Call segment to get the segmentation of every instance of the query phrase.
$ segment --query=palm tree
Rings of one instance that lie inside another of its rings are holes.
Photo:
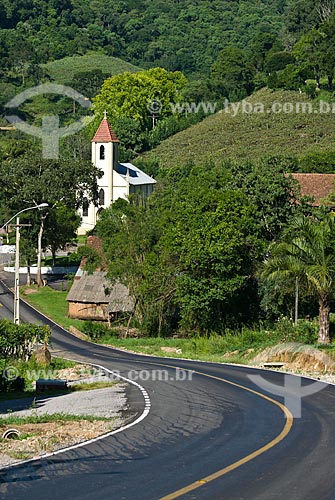
[[[318,342],[325,344],[330,343],[329,321],[330,305],[334,296],[335,286],[335,223],[333,214],[327,214],[320,218],[314,218],[300,217],[295,219],[289,229],[285,232],[281,241],[272,245],[269,252],[269,259],[265,262],[262,275],[269,279],[298,277],[300,281],[303,280],[318,300],[319,306],[319,327]]]

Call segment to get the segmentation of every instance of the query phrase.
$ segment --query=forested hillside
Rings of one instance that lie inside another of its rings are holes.
[[[76,54],[83,54],[90,50],[101,49],[107,54],[119,57],[140,66],[161,66],[171,70],[206,73],[221,49],[229,45],[236,45],[242,48],[247,47],[257,31],[279,32],[284,26],[284,12],[288,2],[284,0],[252,0],[244,1],[208,0],[125,0],[0,0],[0,16],[1,58],[7,67],[15,62],[28,61],[41,63]]]
[[[334,0],[298,0],[247,0],[234,1],[214,0],[165,0],[112,0],[28,0],[18,1],[0,0],[0,118],[5,116],[5,106],[11,98],[26,89],[48,81],[69,85],[91,99],[97,97],[99,112],[102,107],[108,109],[108,100],[101,99],[101,92],[108,96],[108,86],[113,87],[115,81],[107,79],[122,72],[161,67],[171,72],[180,71],[186,77],[184,89],[180,89],[179,100],[189,102],[212,102],[220,109],[225,100],[238,101],[264,87],[304,91],[312,99],[322,90],[332,91],[335,56],[335,39]],[[154,116],[150,118],[150,99],[158,99],[154,91],[141,111],[133,108],[122,117],[127,122],[117,123],[110,114],[112,125],[121,136],[122,146],[130,151],[126,159],[152,148],[168,137],[203,119],[206,115],[202,110],[180,113],[153,111]],[[83,111],[67,99],[39,98],[20,108],[21,117],[39,127],[44,114],[59,114],[65,124],[70,122],[74,115]],[[123,95],[123,100],[132,102],[138,88],[129,82]]]

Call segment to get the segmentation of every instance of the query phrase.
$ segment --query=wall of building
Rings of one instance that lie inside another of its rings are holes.
[[[72,302],[68,301],[68,318],[87,320],[108,321],[108,313],[106,312],[107,304],[97,304],[76,302]]]

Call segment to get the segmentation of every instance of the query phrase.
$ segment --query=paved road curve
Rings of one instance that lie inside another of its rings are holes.
[[[86,343],[75,338],[57,326],[52,326],[52,340],[54,349],[65,356],[97,364],[133,378],[139,374],[143,380],[139,381],[149,395],[151,407],[147,416],[138,424],[122,432],[85,446],[43,459],[0,471],[0,498],[45,500],[60,499],[171,500],[175,498],[189,499],[256,500],[330,500],[335,498],[334,460],[335,456],[335,388],[327,385],[322,391],[303,399],[302,417],[291,422],[287,411],[278,397],[265,393],[249,380],[248,375],[256,370],[233,366],[138,356]],[[143,413],[145,403],[141,392],[134,386],[129,395],[132,410],[139,416]],[[9,315],[12,299],[0,283],[0,315]],[[21,305],[21,316],[24,321],[44,322],[43,318],[27,306]],[[273,383],[283,384],[283,374],[257,371]],[[190,372],[176,372],[176,367],[193,371],[191,380],[175,380]],[[157,370],[163,370],[160,375],[169,379],[159,381]]]

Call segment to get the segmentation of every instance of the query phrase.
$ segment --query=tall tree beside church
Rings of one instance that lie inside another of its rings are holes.
[[[135,73],[125,73],[108,78],[104,83],[100,92],[93,101],[95,114],[101,119],[105,108],[114,127],[113,120],[126,117],[139,122],[143,128],[151,129],[152,125],[152,115],[155,115],[158,120],[172,114],[171,103],[174,103],[181,98],[181,91],[188,81],[183,74],[178,71],[174,72],[169,72],[162,68],[154,68],[149,70]]]
[[[88,161],[68,160],[49,160],[38,157],[23,156],[13,160],[8,160],[0,163],[0,176],[2,180],[0,195],[0,205],[6,207],[13,214],[27,207],[45,203],[49,203],[49,218],[47,211],[39,213],[35,210],[21,216],[34,224],[28,232],[22,231],[22,235],[26,234],[30,241],[32,246],[36,248],[38,233],[43,226],[46,231],[46,236],[54,231],[64,231],[68,236],[68,228],[59,224],[59,215],[51,213],[61,207],[68,209],[71,213],[82,205],[85,197],[93,200],[97,200],[97,177],[101,177],[101,171]],[[53,245],[53,238],[48,239],[44,238],[44,246]]]

